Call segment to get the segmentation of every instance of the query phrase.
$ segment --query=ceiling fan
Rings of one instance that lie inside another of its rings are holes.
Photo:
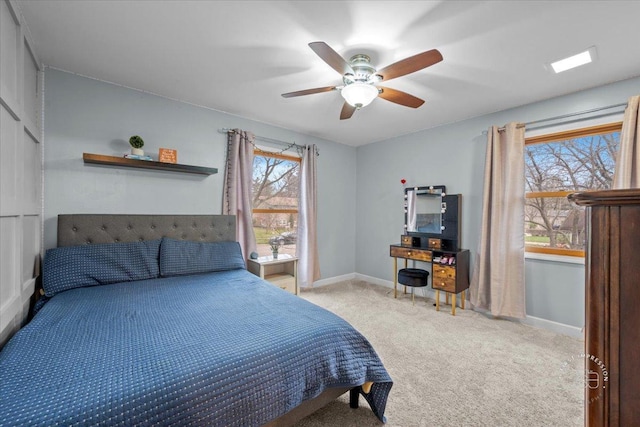
[[[377,97],[401,105],[413,108],[419,108],[425,101],[402,91],[376,85],[380,82],[386,81],[409,74],[428,67],[444,60],[437,48],[409,57],[377,70],[370,64],[370,57],[363,54],[353,55],[348,62],[324,42],[313,42],[308,44],[316,54],[335,70],[342,75],[344,86],[329,86],[286,93],[281,95],[287,98],[339,90],[345,101],[340,116],[340,120],[349,119],[355,111],[369,104]]]

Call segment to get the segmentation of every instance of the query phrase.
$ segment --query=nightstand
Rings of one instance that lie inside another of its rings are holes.
[[[280,254],[276,260],[271,256],[265,256],[254,259],[248,259],[247,266],[248,271],[281,288],[298,296],[297,269],[297,264],[298,258],[287,254]]]

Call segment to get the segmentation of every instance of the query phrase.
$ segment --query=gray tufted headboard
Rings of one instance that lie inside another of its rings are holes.
[[[221,241],[236,241],[235,215],[138,215],[116,214],[60,214],[58,218],[57,247],[88,244],[141,241],[158,239],[165,237],[182,240],[210,242]]]

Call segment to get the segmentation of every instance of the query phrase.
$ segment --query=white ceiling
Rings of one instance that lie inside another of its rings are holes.
[[[142,1],[19,1],[40,58],[44,65],[123,85],[353,146],[357,146],[633,77],[640,75],[640,52],[639,33],[640,1],[168,1],[150,0]],[[343,101],[338,91],[285,99],[280,94],[304,89],[341,84],[341,77],[307,46],[312,41],[324,41],[346,59],[356,53],[368,53],[377,69],[429,49],[439,49],[445,60],[425,69],[384,84],[426,100],[423,106],[415,110],[378,99],[346,120],[338,120]],[[544,65],[596,45],[598,56],[596,63],[555,75],[547,70]]]

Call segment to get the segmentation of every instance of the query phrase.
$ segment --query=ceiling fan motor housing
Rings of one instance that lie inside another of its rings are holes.
[[[375,74],[376,70],[370,63],[370,57],[364,54],[356,54],[351,57],[349,62],[354,74],[346,73],[343,77],[343,81],[346,86],[355,82],[373,84],[378,82],[382,79]]]

